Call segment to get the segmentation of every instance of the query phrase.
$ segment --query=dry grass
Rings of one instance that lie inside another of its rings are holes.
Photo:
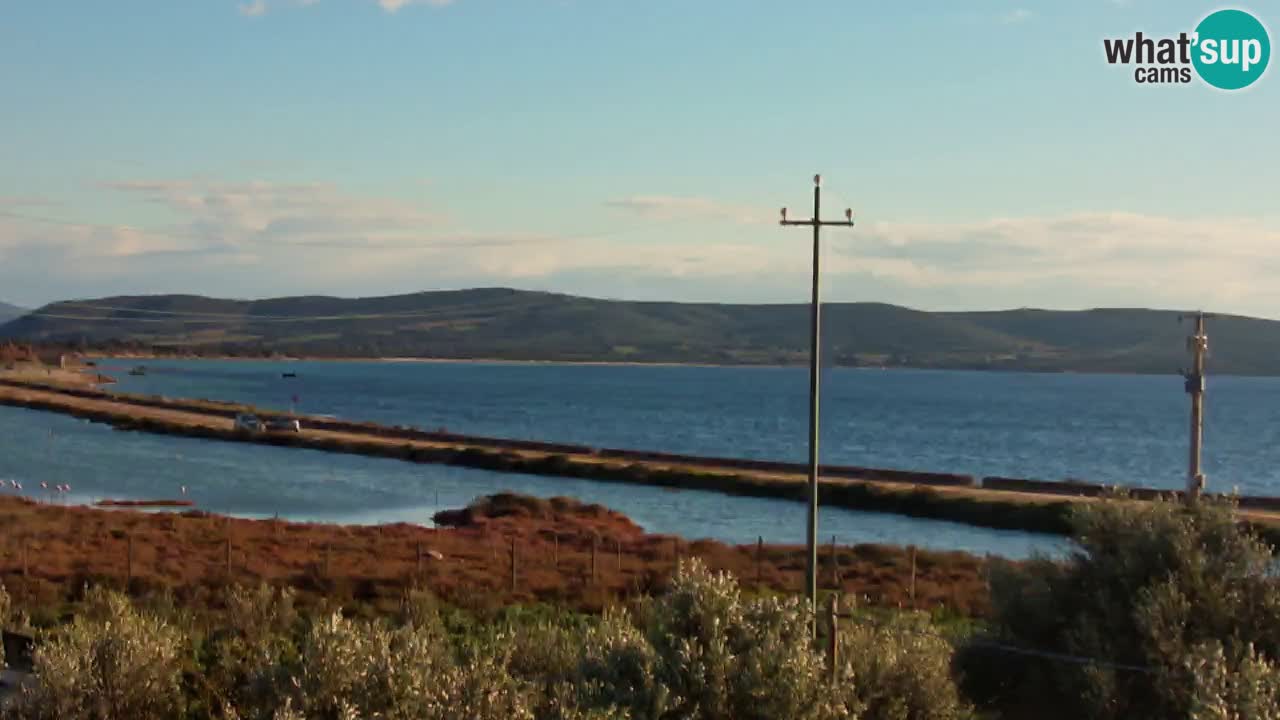
[[[657,591],[666,586],[678,558],[701,557],[712,569],[732,571],[747,587],[797,593],[803,586],[805,562],[802,546],[737,546],[648,534],[616,511],[567,499],[541,500],[504,494],[452,517],[457,527],[434,529],[407,524],[353,526],[245,520],[194,512],[154,513],[41,504],[18,498],[0,498],[0,577],[20,603],[30,607],[49,606],[76,598],[87,582],[126,587],[137,593],[166,588],[184,602],[202,603],[228,582],[288,584],[313,601],[322,597],[391,609],[410,585],[425,585],[442,597],[467,607],[544,601],[584,610],[597,610],[614,601]],[[876,605],[910,606],[910,558],[904,548],[866,545],[834,548],[822,548],[822,587],[833,587],[836,571],[841,590]],[[946,608],[966,616],[986,613],[987,592],[981,559],[966,554],[918,552],[916,597],[919,608]],[[514,548],[517,575],[512,585],[511,560]]]

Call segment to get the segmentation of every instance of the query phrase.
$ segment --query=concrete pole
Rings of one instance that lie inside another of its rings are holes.
[[[787,219],[787,211],[783,207],[781,222],[783,226],[811,226],[813,231],[810,319],[810,351],[808,459],[808,510],[806,524],[807,546],[806,581],[806,595],[815,616],[814,633],[817,634],[818,540],[819,469],[819,425],[821,308],[820,285],[820,229],[825,225],[853,226],[852,210],[846,209],[844,221],[823,221],[820,214],[821,204],[821,175],[814,175],[814,209],[812,219],[807,221],[795,221]]]
[[[1186,390],[1191,398],[1190,426],[1187,497],[1189,501],[1196,499],[1203,492],[1205,485],[1205,477],[1202,471],[1203,413],[1205,386],[1205,355],[1207,351],[1208,341],[1205,331],[1205,314],[1202,312],[1195,315],[1196,327],[1195,334],[1188,338],[1189,348],[1193,355],[1193,370],[1186,374]]]
[[[819,424],[821,312],[820,297],[820,176],[815,176],[814,192],[811,306],[811,337],[809,377],[808,486],[807,545],[806,588],[807,597],[816,614],[817,607],[818,519],[819,495]]]

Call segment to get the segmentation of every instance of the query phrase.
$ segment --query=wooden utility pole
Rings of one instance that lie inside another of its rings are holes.
[[[811,299],[810,316],[811,343],[810,352],[808,492],[809,508],[807,519],[807,536],[808,554],[806,572],[806,586],[807,598],[816,616],[817,611],[818,519],[819,479],[818,475],[820,334],[821,328],[820,301],[820,229],[824,226],[853,226],[852,209],[846,209],[844,221],[822,221],[820,213],[821,175],[814,175],[814,207],[812,219],[806,221],[788,220],[786,207],[781,210],[781,224],[785,226],[811,226],[813,231]]]
[[[1192,369],[1184,373],[1186,391],[1191,398],[1188,479],[1186,496],[1189,503],[1198,498],[1205,488],[1206,480],[1201,467],[1203,431],[1203,401],[1205,390],[1205,359],[1208,349],[1208,340],[1205,330],[1205,319],[1213,316],[1201,311],[1189,316],[1179,315],[1180,320],[1190,318],[1195,320],[1195,333],[1187,338],[1187,346],[1193,357]]]

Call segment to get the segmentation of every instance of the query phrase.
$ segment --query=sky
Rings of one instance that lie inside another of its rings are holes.
[[[884,301],[925,309],[1072,308],[1134,306],[1214,310],[1280,318],[1280,132],[1280,71],[1272,69],[1247,91],[1222,92],[1203,85],[1142,85],[1104,58],[1102,39],[1191,31],[1217,4],[1154,0],[858,2],[847,0],[119,0],[4,3],[0,24],[0,300],[32,307],[60,299],[183,291],[238,299],[300,294],[363,296],[480,286],[504,286],[626,299],[728,302],[805,302],[809,296],[811,234],[778,225],[779,207],[804,220],[812,214],[812,175],[823,175],[823,215],[838,219],[851,206],[857,225],[823,233],[823,293],[829,301]],[[1250,9],[1276,33],[1280,6],[1258,0]]]

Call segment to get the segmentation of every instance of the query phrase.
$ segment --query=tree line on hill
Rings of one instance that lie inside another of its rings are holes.
[[[808,306],[801,304],[762,305],[617,301],[506,289],[475,289],[369,298],[295,297],[242,301],[183,295],[130,296],[54,303],[0,326],[0,337],[79,350],[204,356],[407,357],[519,360],[803,365],[809,350]],[[1175,310],[1105,309],[1075,311],[1019,310],[980,312],[928,312],[880,303],[831,303],[824,305],[824,364],[837,366],[1143,373],[1176,373],[1188,363],[1184,340],[1191,328],[1180,324]],[[1210,370],[1221,374],[1280,375],[1280,321],[1222,315],[1210,321]]]

